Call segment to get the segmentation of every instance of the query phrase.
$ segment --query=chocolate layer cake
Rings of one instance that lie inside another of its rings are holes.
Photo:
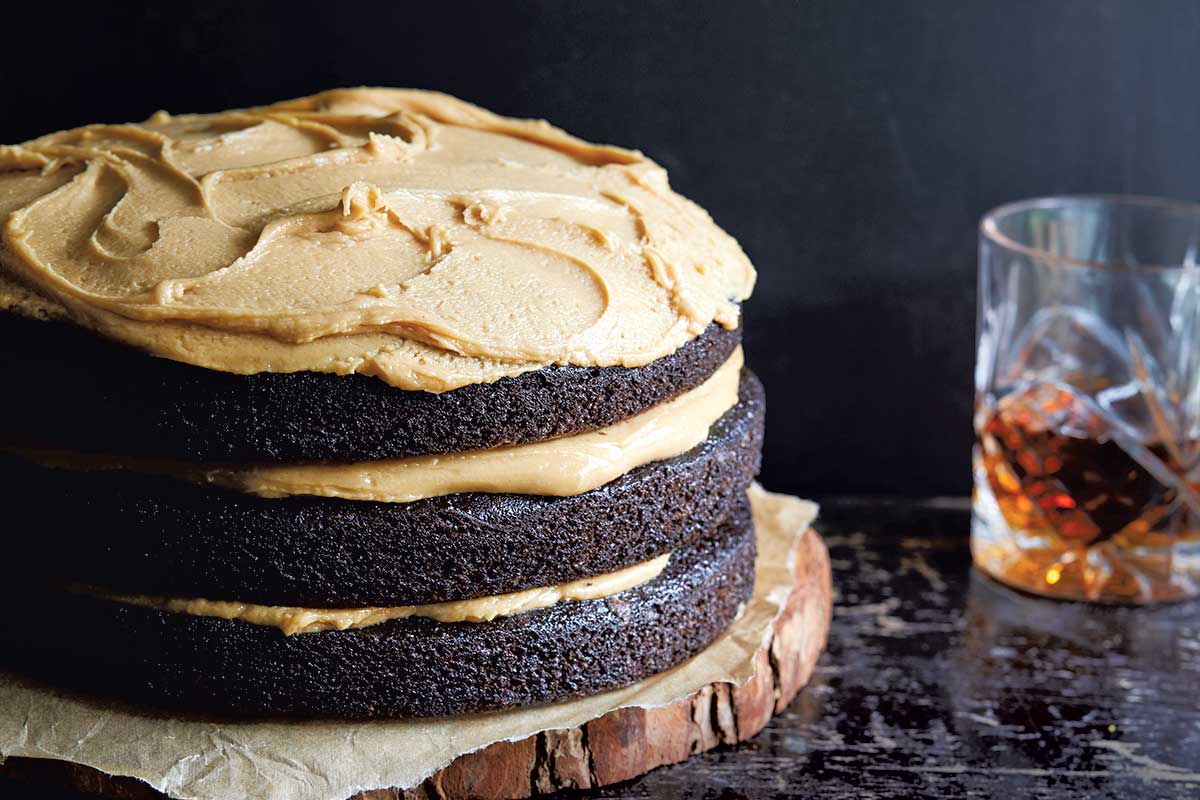
[[[69,687],[165,708],[232,715],[359,718],[455,714],[557,701],[627,685],[697,655],[731,623],[753,587],[754,533],[744,493],[760,461],[764,404],[761,384],[742,364],[740,306],[752,289],[755,272],[736,243],[698,207],[671,191],[664,170],[637,152],[586,143],[541,122],[507,119],[441,94],[354,88],[248,110],[173,117],[161,111],[140,124],[87,126],[0,149],[0,368],[10,377],[0,395],[0,470],[9,489],[10,552],[5,599],[39,611],[0,618],[0,653],[7,666]]]

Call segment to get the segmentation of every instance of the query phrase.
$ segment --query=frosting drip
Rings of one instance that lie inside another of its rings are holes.
[[[398,388],[443,391],[554,364],[640,366],[668,354],[713,322],[733,328],[755,272],[738,245],[704,211],[671,190],[664,169],[637,152],[586,143],[542,122],[508,119],[445,95],[410,90],[348,89],[249,110],[174,117],[161,112],[140,124],[86,126],[0,149],[0,263],[7,275],[76,322],[163,357],[234,373],[314,371],[374,374]]]
[[[670,557],[669,553],[621,570],[552,586],[478,598],[412,606],[327,609],[261,605],[219,600],[156,597],[141,595],[115,595],[99,592],[88,592],[117,602],[196,616],[215,617],[277,628],[287,635],[367,627],[391,620],[417,616],[444,622],[483,622],[565,602],[604,598],[648,582],[658,576],[666,567]]]

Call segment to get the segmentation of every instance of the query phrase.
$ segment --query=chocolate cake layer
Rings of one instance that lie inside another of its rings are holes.
[[[0,340],[25,343],[20,347],[0,347],[0,374],[24,376],[0,390],[0,443],[97,453],[219,463],[331,460],[347,461],[464,451],[546,439],[601,428],[636,414],[698,386],[727,359],[740,341],[741,332],[714,325],[672,354],[639,368],[552,366],[486,384],[472,385],[440,394],[398,390],[373,377],[309,372],[242,375],[213,371],[147,355],[68,323],[36,321],[0,312]]]
[[[484,623],[440,623],[414,617],[359,629],[283,636],[278,630],[242,622],[167,613],[79,595],[58,594],[36,603],[37,613],[0,616],[0,651],[11,665],[67,686],[159,707],[241,717],[271,715],[356,718],[446,715],[544,703],[593,694],[631,683],[674,666],[703,649],[725,629],[751,594],[754,581],[754,532],[744,494],[729,517],[709,535],[676,553],[665,571],[654,580],[608,598],[561,604]]]
[[[14,498],[8,513],[13,530],[40,531],[40,536],[15,538],[14,548],[29,551],[9,564],[50,563],[57,580],[98,586],[126,594],[182,595],[280,605],[324,607],[418,604],[516,591],[614,571],[680,547],[710,528],[758,471],[765,409],[762,387],[753,373],[743,371],[738,404],[711,427],[708,439],[681,456],[644,465],[595,490],[571,497],[468,493],[395,504],[300,496],[272,500],[169,478],[116,471],[70,472],[7,459],[0,468]]]

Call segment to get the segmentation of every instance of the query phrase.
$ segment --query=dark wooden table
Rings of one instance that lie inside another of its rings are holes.
[[[977,797],[1018,798],[1200,798],[1200,602],[1145,609],[1105,608],[1037,599],[1012,592],[973,572],[968,550],[969,514],[965,501],[901,504],[845,500],[824,503],[818,526],[832,552],[836,603],[829,647],[812,681],[788,711],[748,744],[700,756],[602,794],[606,797],[755,798],[789,796],[810,798]]]
[[[824,503],[819,525],[833,557],[836,604],[829,648],[811,682],[791,707],[748,744],[703,755],[601,793],[604,798],[756,798],[798,796],[807,798],[982,797],[1013,798],[1179,798],[1200,796],[1200,602],[1146,609],[1106,608],[1041,600],[1011,592],[972,572],[968,549],[969,513],[964,502],[888,503],[843,500]],[[0,783],[0,797],[23,797],[25,791]],[[62,796],[38,792],[39,800]]]

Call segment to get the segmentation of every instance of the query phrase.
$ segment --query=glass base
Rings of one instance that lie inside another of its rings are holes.
[[[1140,604],[1188,599],[1200,596],[1200,536],[1176,537],[1161,546],[1118,547],[1112,540],[1089,548],[1062,539],[1052,530],[1016,530],[1008,524],[981,468],[977,466],[973,502],[971,547],[974,563],[982,572],[1014,588],[1052,598],[1115,604]]]

